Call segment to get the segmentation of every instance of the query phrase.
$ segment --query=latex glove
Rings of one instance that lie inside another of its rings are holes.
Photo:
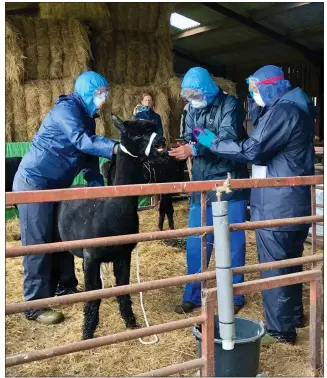
[[[203,129],[203,132],[200,132],[198,136],[198,142],[204,146],[208,148],[210,148],[211,145],[214,138],[216,138],[216,136],[214,133],[207,129]]]

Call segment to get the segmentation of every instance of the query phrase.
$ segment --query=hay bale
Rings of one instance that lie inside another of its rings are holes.
[[[172,45],[172,41],[170,37],[159,37],[157,43],[157,52],[158,60],[156,74],[154,79],[156,84],[162,84],[169,80],[173,75],[173,60]]]
[[[35,33],[37,44],[36,43],[37,55],[36,59],[37,63],[37,79],[49,79],[50,55],[50,48],[48,30],[48,24],[47,20],[39,20],[35,25]]]
[[[114,31],[126,31],[150,33],[157,33],[161,35],[170,35],[170,23],[169,21],[170,15],[175,5],[172,3],[156,3],[150,2],[128,3],[116,2],[118,3],[110,2],[108,5],[112,19],[112,26]]]
[[[22,31],[24,46],[24,54],[26,57],[24,68],[25,72],[25,80],[35,79],[38,77],[37,66],[37,56],[38,58],[37,50],[36,35],[35,24],[34,20],[30,17],[26,18],[22,18],[22,27],[23,27]]]
[[[63,95],[65,91],[64,88],[64,80],[51,80],[50,82],[52,94],[52,105],[54,105],[60,95]]]
[[[18,142],[27,141],[26,115],[26,106],[25,101],[24,90],[23,86],[21,86],[16,88],[15,92],[12,92],[13,109],[14,119],[14,141]],[[37,101],[37,98],[33,100]]]
[[[27,134],[23,141],[30,141],[32,140],[40,125],[40,112],[39,93],[39,89],[36,82],[32,82],[24,84],[24,88],[26,107],[26,130]],[[15,120],[15,126],[17,130],[18,125]]]
[[[5,76],[6,83],[9,83],[13,86],[19,86],[23,80],[24,76],[24,57],[23,53],[22,46],[21,36],[19,32],[10,22],[5,22],[5,48],[6,70],[6,78]]]
[[[49,69],[49,79],[55,79],[63,77],[63,56],[62,37],[61,32],[62,28],[62,24],[56,20],[48,21],[48,32],[50,51],[50,61],[51,63]]]
[[[138,80],[140,77],[139,72],[140,74],[141,69],[139,65],[139,58],[140,52],[139,48],[142,44],[140,40],[133,37],[131,33],[126,33],[125,37],[126,39],[127,54],[126,55],[126,73],[124,79],[124,83],[135,86],[139,86],[145,84],[146,77],[144,77],[143,73],[146,74],[146,71],[142,72],[142,76],[143,82]]]
[[[115,69],[113,73],[113,81],[116,83],[120,84],[125,82],[125,79],[127,67],[127,44],[125,35],[124,31],[119,33],[115,33],[115,35],[114,42],[116,47],[116,51],[114,56],[115,62]]]
[[[108,7],[105,3],[93,2],[78,2],[74,3],[70,2],[45,3],[43,2],[39,4],[40,12],[40,17],[47,19],[61,19],[65,20],[70,18],[74,18],[82,21],[95,22],[104,26],[110,27],[110,15]]]
[[[165,138],[166,138],[167,142],[169,142],[171,138],[170,139],[169,124],[169,120],[170,112],[169,99],[166,90],[161,89],[156,92],[155,97],[155,111],[160,115],[162,123]]]
[[[91,50],[88,35],[88,29],[75,19],[59,20],[43,20],[39,18],[30,18],[13,16],[9,18],[22,35],[25,59],[24,62],[25,80],[75,78],[80,74],[88,69],[91,56]]]
[[[74,90],[74,80],[69,79],[65,79],[64,81],[63,79],[63,84],[64,94],[66,95],[71,94]]]
[[[41,125],[41,123],[51,108],[53,104],[52,99],[52,90],[51,86],[48,81],[41,81],[41,80],[36,83],[37,89],[38,87],[39,103],[39,110],[40,108],[39,117],[39,121]]]
[[[14,140],[14,119],[13,106],[12,89],[9,83],[6,83],[5,90],[5,141],[8,142],[13,142]]]

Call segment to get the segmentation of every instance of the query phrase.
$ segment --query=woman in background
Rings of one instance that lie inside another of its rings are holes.
[[[153,108],[155,103],[152,94],[148,93],[143,93],[141,99],[141,104],[139,104],[134,108],[133,117],[133,118],[138,119],[142,119],[150,121],[153,121],[155,130],[154,130],[158,135],[163,136],[163,131],[161,119],[160,115],[153,111]]]

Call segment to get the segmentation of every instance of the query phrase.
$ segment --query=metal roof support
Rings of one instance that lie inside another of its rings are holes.
[[[270,18],[281,13],[285,11],[311,4],[310,2],[291,2],[287,3],[281,3],[268,8],[260,9],[255,11],[251,11],[247,12],[249,17],[254,20],[261,20],[265,19]]]
[[[228,28],[235,26],[235,22],[231,21],[226,18],[226,19],[219,21],[219,22],[201,26],[197,27],[187,30],[184,31],[174,35],[172,38],[174,40],[178,40],[184,38],[189,37],[206,32],[213,30],[218,30],[220,29],[225,30]],[[223,22],[228,21],[225,23]]]
[[[296,49],[302,53],[307,59],[315,63],[320,63],[323,59],[323,55],[302,45],[286,36],[272,30],[250,19],[231,10],[226,8],[218,3],[199,3],[202,5],[217,12],[233,19],[251,28],[280,42]]]
[[[204,61],[198,59],[192,55],[187,52],[185,52],[175,47],[173,49],[173,54],[177,57],[187,61],[201,67],[205,68],[212,74],[216,76],[220,76],[223,69],[221,66],[213,66],[204,62]]]

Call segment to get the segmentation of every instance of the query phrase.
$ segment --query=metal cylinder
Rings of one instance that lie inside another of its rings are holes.
[[[222,348],[226,350],[230,350],[234,349],[235,337],[234,309],[233,298],[233,276],[231,268],[230,236],[230,232],[228,220],[228,203],[224,201],[222,202],[214,202],[212,203],[215,252],[216,270],[217,292],[220,336],[222,340]]]

